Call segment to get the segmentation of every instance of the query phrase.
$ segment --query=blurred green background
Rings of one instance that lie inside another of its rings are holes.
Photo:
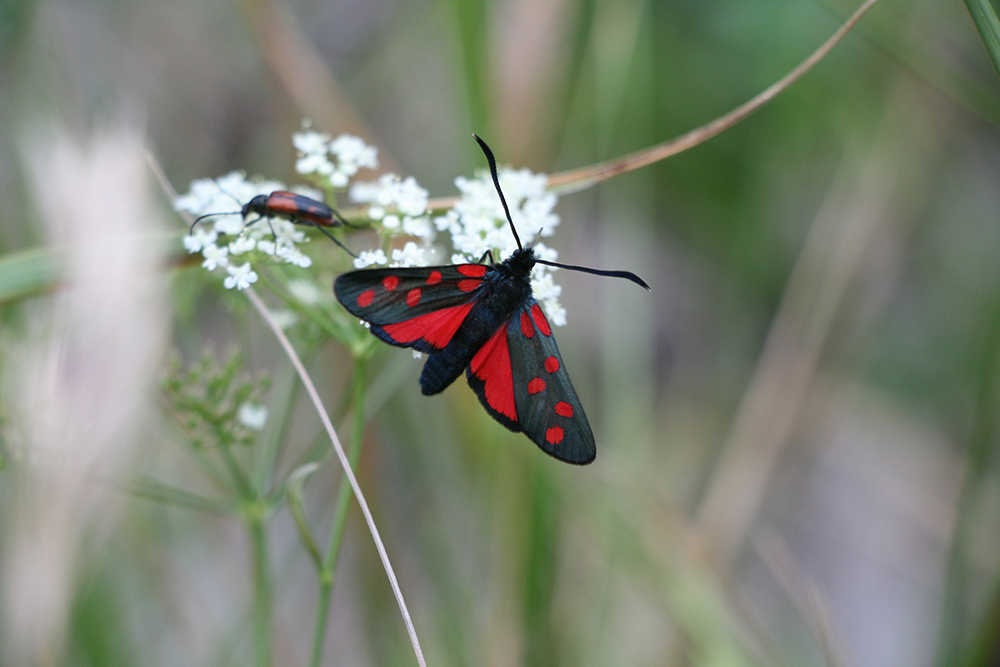
[[[651,293],[581,274],[558,273],[570,324],[556,333],[598,440],[598,461],[585,469],[560,464],[490,420],[461,380],[441,397],[423,398],[416,382],[421,363],[404,350],[381,348],[374,360],[364,454],[359,471],[431,665],[847,665],[891,667],[1000,664],[1000,489],[996,458],[1000,348],[1000,83],[962,2],[884,0],[808,75],[748,120],[684,154],[559,200],[562,224],[551,242],[566,263],[634,270],[653,286]],[[665,141],[731,110],[785,74],[831,35],[856,6],[839,0],[712,0],[318,1],[8,0],[0,6],[0,246],[10,254],[46,243],[28,176],[33,137],[55,119],[79,138],[122,119],[142,119],[150,148],[175,186],[238,169],[296,183],[291,135],[305,118],[334,135],[350,131],[379,146],[383,168],[414,177],[435,196],[455,195],[453,179],[483,165],[471,132],[488,139],[501,162],[549,174],[609,159]],[[129,496],[100,541],[83,539],[71,555],[74,582],[62,653],[39,658],[38,665],[239,665],[251,663],[250,549],[237,521]],[[351,511],[329,619],[325,665],[414,665],[412,651],[370,538],[355,506]],[[169,269],[175,317],[171,344],[186,356],[240,345],[250,370],[291,385],[287,362],[255,318],[182,270]],[[275,598],[273,664],[307,664],[316,596],[315,575],[284,508],[269,525]],[[181,432],[161,413],[131,472],[187,481]],[[309,365],[331,407],[346,392],[351,361],[341,348],[318,348]],[[317,527],[328,526],[339,481],[338,465],[330,459],[306,486],[308,510]],[[0,553],[15,553],[17,456],[0,477]],[[3,341],[9,358],[30,314],[53,297],[35,296],[5,305]],[[303,450],[318,436],[318,419],[302,402],[289,437]],[[160,200],[164,216],[178,232],[184,223]]]

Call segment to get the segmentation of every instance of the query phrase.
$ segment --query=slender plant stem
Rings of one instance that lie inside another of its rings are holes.
[[[964,605],[969,586],[970,545],[975,537],[977,518],[974,505],[981,496],[995,452],[994,445],[997,430],[996,413],[1000,392],[1000,299],[994,305],[987,324],[984,345],[977,361],[979,372],[971,431],[967,440],[965,476],[957,503],[956,519],[951,542],[942,605],[942,615],[939,634],[937,664],[941,667],[976,664],[972,659],[973,653],[984,651],[975,643],[989,637],[996,630],[987,625],[985,634],[970,641],[969,620],[964,612]],[[993,618],[987,617],[989,625],[993,623]]]
[[[965,3],[996,70],[1000,73],[1000,21],[989,0],[965,0]]]
[[[350,463],[316,388],[304,366],[287,337],[274,320],[264,303],[251,287],[244,291],[252,304],[278,340],[299,375],[329,437],[363,514],[385,570],[398,605],[419,665],[427,667],[413,623],[383,543],[367,503],[351,467]]]
[[[548,188],[561,194],[567,194],[583,190],[614,177],[649,165],[687,150],[716,136],[745,119],[792,85],[827,55],[879,0],[866,0],[826,42],[781,79],[740,106],[702,126],[692,130],[678,137],[625,156],[594,165],[550,175],[548,179]],[[428,211],[438,211],[452,209],[460,198],[454,197],[441,197],[428,200]],[[366,209],[361,206],[342,209],[341,214],[350,220],[360,219],[366,217]],[[972,10],[972,4],[985,4],[989,0],[967,0]]]
[[[322,655],[330,601],[336,576],[336,568],[351,499],[351,488],[344,474],[340,483],[328,547],[320,575],[320,590],[317,606],[311,667],[320,667]],[[351,439],[348,451],[348,458],[352,469],[356,469],[362,448],[365,420],[365,401],[367,358],[359,357],[356,362],[352,385],[352,393],[353,413]]]
[[[748,101],[724,115],[679,137],[623,157],[595,165],[550,176],[548,187],[563,193],[577,192],[619,175],[644,167],[689,149],[723,132],[749,116],[789,87],[826,56],[878,0],[866,0],[861,6],[825,43],[781,79]]]
[[[246,474],[240,466],[231,448],[231,443],[227,442],[222,442],[219,447],[221,451],[224,462],[234,481],[237,490],[240,496],[244,498],[250,498],[254,496],[252,486]]]
[[[270,625],[271,603],[271,587],[268,564],[268,556],[265,527],[266,519],[263,513],[254,512],[248,521],[252,543],[254,574],[254,636],[255,660],[257,667],[268,667],[270,663]]]

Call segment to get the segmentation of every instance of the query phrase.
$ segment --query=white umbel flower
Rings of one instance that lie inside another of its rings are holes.
[[[264,405],[246,402],[240,406],[238,413],[238,419],[243,426],[252,430],[261,431],[266,424],[269,414],[268,408]]]
[[[224,281],[224,286],[228,289],[233,289],[234,287],[239,290],[247,289],[250,285],[258,280],[258,274],[252,270],[250,263],[245,263],[239,267],[229,266],[226,267],[229,275]]]

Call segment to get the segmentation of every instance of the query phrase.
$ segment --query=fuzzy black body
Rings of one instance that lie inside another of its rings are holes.
[[[430,357],[425,364],[420,378],[421,390],[424,395],[433,395],[441,392],[463,373],[476,353],[490,337],[509,322],[514,312],[531,298],[530,273],[535,261],[532,248],[517,250],[506,260],[488,269],[472,310],[447,347],[441,352]]]

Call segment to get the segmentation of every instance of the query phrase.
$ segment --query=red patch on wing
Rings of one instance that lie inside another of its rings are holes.
[[[482,281],[469,279],[468,280],[460,280],[457,286],[460,291],[464,292],[468,292],[474,290],[480,286]]]
[[[559,444],[562,440],[564,436],[564,430],[560,427],[557,426],[547,429],[546,434],[546,441],[553,445]]]
[[[560,416],[565,417],[572,417],[574,412],[571,404],[563,401],[559,401],[554,407],[555,412]]]
[[[417,305],[420,301],[421,297],[421,292],[419,288],[414,288],[409,291],[406,296],[406,302],[407,306],[413,307]]]
[[[507,326],[502,326],[479,350],[470,362],[470,369],[475,376],[484,382],[484,392],[488,405],[496,411],[513,421],[517,421],[514,396],[513,377],[507,338]]]
[[[430,273],[426,281],[426,285],[434,285],[442,281],[442,274],[438,271],[435,270]]]
[[[487,269],[487,265],[477,264],[464,264],[457,266],[457,271],[461,274],[468,277],[481,277],[485,275]]]
[[[305,212],[300,208],[297,196],[293,193],[281,191],[277,191],[272,193],[266,198],[265,203],[266,208],[275,213],[294,214]]]
[[[544,364],[546,371],[550,373],[554,373],[559,370],[560,366],[559,360],[555,356],[550,356],[545,360]]]
[[[536,394],[542,392],[546,387],[546,382],[542,379],[537,377],[528,382],[527,390],[529,394]]]
[[[531,314],[534,321],[540,331],[547,336],[551,336],[551,329],[540,307],[536,302],[531,309]]]
[[[388,276],[382,280],[382,284],[387,291],[393,291],[397,287],[399,282],[399,278],[395,276]]]
[[[467,304],[441,309],[394,324],[385,325],[383,329],[393,340],[399,343],[408,343],[413,342],[421,338],[438,349],[442,349],[447,345],[470,311],[475,303]]]
[[[363,292],[358,296],[357,301],[358,305],[363,308],[367,307],[371,304],[373,300],[375,295],[374,291],[369,289]]]
[[[521,330],[524,336],[531,339],[534,335],[534,327],[528,314],[522,311],[520,321]]]

